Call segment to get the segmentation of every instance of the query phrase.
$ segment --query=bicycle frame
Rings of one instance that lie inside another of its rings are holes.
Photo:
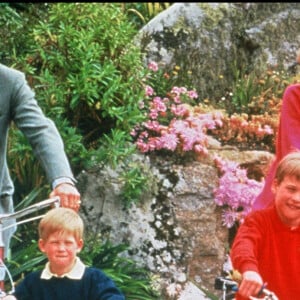
[[[59,207],[60,205],[60,197],[53,197],[55,198],[50,198],[39,202],[21,210],[8,214],[1,214],[0,217],[0,297],[7,295],[4,289],[5,274],[8,273],[8,274],[12,288],[9,294],[14,293],[14,284],[8,269],[7,268],[4,263],[4,259],[5,247],[3,239],[3,231],[11,227],[36,220],[41,218],[45,215],[41,215],[25,219],[8,226],[3,227],[3,221],[13,219],[17,220],[18,219],[29,214],[50,206]]]

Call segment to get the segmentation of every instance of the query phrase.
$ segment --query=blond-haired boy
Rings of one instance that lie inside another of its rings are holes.
[[[77,255],[82,249],[84,244],[83,240],[84,224],[80,216],[73,209],[60,207],[52,209],[46,213],[39,223],[39,238],[38,245],[40,250],[47,256],[48,260],[44,269],[30,273],[16,286],[16,292],[12,295],[6,296],[2,299],[9,300],[72,300],[125,300],[125,297],[112,280],[99,269],[84,265]]]

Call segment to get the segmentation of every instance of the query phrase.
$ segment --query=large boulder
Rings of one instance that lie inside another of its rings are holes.
[[[168,71],[173,70],[175,66],[179,66],[181,70],[178,77],[185,77],[191,72],[191,80],[200,95],[199,99],[210,99],[216,101],[220,100],[233,82],[238,72],[248,72],[254,70],[258,72],[267,66],[272,67],[281,67],[287,69],[295,62],[296,52],[300,47],[300,8],[298,3],[196,3],[175,3],[155,17],[141,29],[136,39],[136,43],[141,47],[145,57],[145,64],[151,61],[155,61]]]

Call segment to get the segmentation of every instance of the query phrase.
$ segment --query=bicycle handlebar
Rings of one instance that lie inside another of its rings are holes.
[[[224,294],[227,291],[237,292],[238,290],[238,286],[237,282],[229,278],[224,277],[220,276],[215,279],[215,283],[214,288],[217,290],[223,290]],[[251,296],[250,297],[251,300],[262,300],[260,299],[267,300],[279,300],[277,296],[272,292],[269,290],[265,288],[263,288],[261,292],[261,293],[266,296],[263,298],[258,298]]]
[[[0,214],[0,223],[6,220],[13,219],[17,219],[24,216],[49,206],[54,205],[57,207],[60,206],[60,199],[57,195],[56,197],[47,199],[34,204],[23,209],[19,211],[8,214]]]

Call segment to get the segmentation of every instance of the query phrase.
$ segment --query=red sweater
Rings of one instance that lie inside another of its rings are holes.
[[[249,214],[245,221],[239,228],[231,249],[231,257],[233,268],[242,273],[247,270],[257,271],[267,284],[267,289],[273,291],[280,300],[289,300],[300,299],[300,228],[292,230],[281,222],[277,214],[274,205],[272,207],[258,211]],[[237,294],[236,300],[246,299]]]

